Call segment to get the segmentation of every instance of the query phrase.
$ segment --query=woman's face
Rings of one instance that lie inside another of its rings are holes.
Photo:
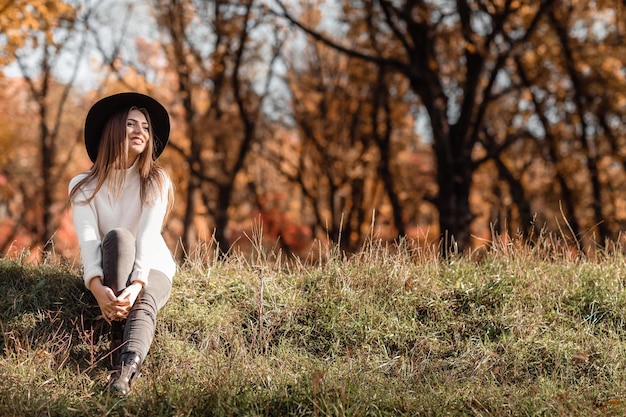
[[[129,112],[126,124],[126,140],[128,148],[128,160],[130,167],[134,163],[136,159],[145,149],[150,136],[149,131],[149,125],[145,116],[142,112],[136,109],[134,109]]]

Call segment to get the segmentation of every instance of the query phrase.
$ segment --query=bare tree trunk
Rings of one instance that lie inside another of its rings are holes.
[[[372,116],[374,137],[378,146],[380,157],[378,172],[383,184],[392,209],[393,224],[399,237],[404,237],[406,234],[406,229],[402,215],[402,205],[395,189],[395,184],[392,173],[390,169],[391,157],[391,142],[392,124],[390,106],[389,102],[388,87],[385,82],[385,72],[383,68],[379,68],[377,88],[374,92],[374,103]],[[379,135],[379,120],[378,113],[384,111],[384,135]]]
[[[599,178],[597,151],[597,141],[589,137],[585,108],[586,96],[583,84],[576,69],[573,54],[568,43],[568,38],[567,29],[562,26],[552,10],[549,14],[550,19],[558,35],[563,51],[565,58],[565,64],[574,89],[573,93],[580,126],[580,141],[582,148],[586,155],[586,161],[592,188],[592,208],[594,215],[594,223],[597,227],[598,234],[597,239],[597,243],[603,244],[609,236],[608,226],[604,219],[602,211],[601,186]]]
[[[507,167],[497,156],[494,160],[500,177],[508,184],[513,202],[517,207],[519,215],[519,226],[526,236],[530,236],[531,235],[530,231],[532,227],[532,215],[529,202],[525,195],[522,185],[518,179],[516,179]]]
[[[470,241],[470,226],[473,218],[469,204],[469,196],[473,173],[472,160],[456,157],[452,159],[444,158],[438,159],[438,166],[437,173],[439,188],[439,193],[436,199],[436,203],[439,213],[439,218],[442,252],[444,256],[456,253],[462,253],[467,249]]]
[[[43,246],[44,254],[53,248],[53,238],[58,226],[59,207],[56,195],[58,191],[60,173],[65,169],[57,160],[59,135],[65,106],[77,75],[80,60],[84,51],[85,39],[76,52],[75,61],[76,63],[69,81],[65,84],[58,84],[61,88],[59,94],[52,96],[51,89],[54,85],[53,70],[50,65],[50,61],[58,57],[49,54],[55,48],[49,47],[44,48],[43,57],[40,64],[40,80],[35,80],[29,76],[27,67],[21,58],[17,58],[18,64],[29,87],[31,96],[37,106],[39,117],[39,143],[40,161],[39,172],[41,184],[40,200],[41,210],[40,224],[35,227],[38,232],[38,241]],[[54,108],[50,102],[54,100]],[[69,162],[69,158],[65,163]]]

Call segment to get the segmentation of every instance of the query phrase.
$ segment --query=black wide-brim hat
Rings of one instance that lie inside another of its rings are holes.
[[[84,136],[85,144],[88,155],[92,162],[96,160],[100,143],[102,132],[107,121],[114,113],[126,110],[134,106],[140,108],[144,108],[148,111],[152,128],[153,144],[153,159],[157,159],[161,154],[165,148],[169,139],[170,127],[170,122],[168,112],[158,101],[151,97],[143,94],[132,92],[125,92],[106,97],[96,102],[89,111],[86,118],[84,130]]]

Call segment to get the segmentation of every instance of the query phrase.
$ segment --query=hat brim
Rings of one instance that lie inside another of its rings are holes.
[[[128,109],[133,106],[140,108],[145,108],[150,116],[154,146],[153,159],[157,159],[161,154],[168,143],[170,130],[170,122],[167,110],[157,101],[151,97],[143,94],[132,92],[125,92],[105,97],[94,104],[89,111],[85,120],[84,135],[85,144],[88,155],[91,161],[95,162],[97,156],[102,133],[107,120],[117,111]]]

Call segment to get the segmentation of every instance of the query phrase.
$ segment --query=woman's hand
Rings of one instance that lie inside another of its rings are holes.
[[[138,281],[134,281],[133,283],[124,289],[117,299],[119,302],[127,308],[127,311],[125,317],[127,316],[130,309],[134,304],[143,288],[143,282]]]
[[[121,302],[110,287],[105,286],[102,282],[100,277],[94,277],[90,282],[90,290],[96,299],[105,320],[109,323],[114,320],[121,320],[127,316],[131,306],[127,306],[125,302]]]

